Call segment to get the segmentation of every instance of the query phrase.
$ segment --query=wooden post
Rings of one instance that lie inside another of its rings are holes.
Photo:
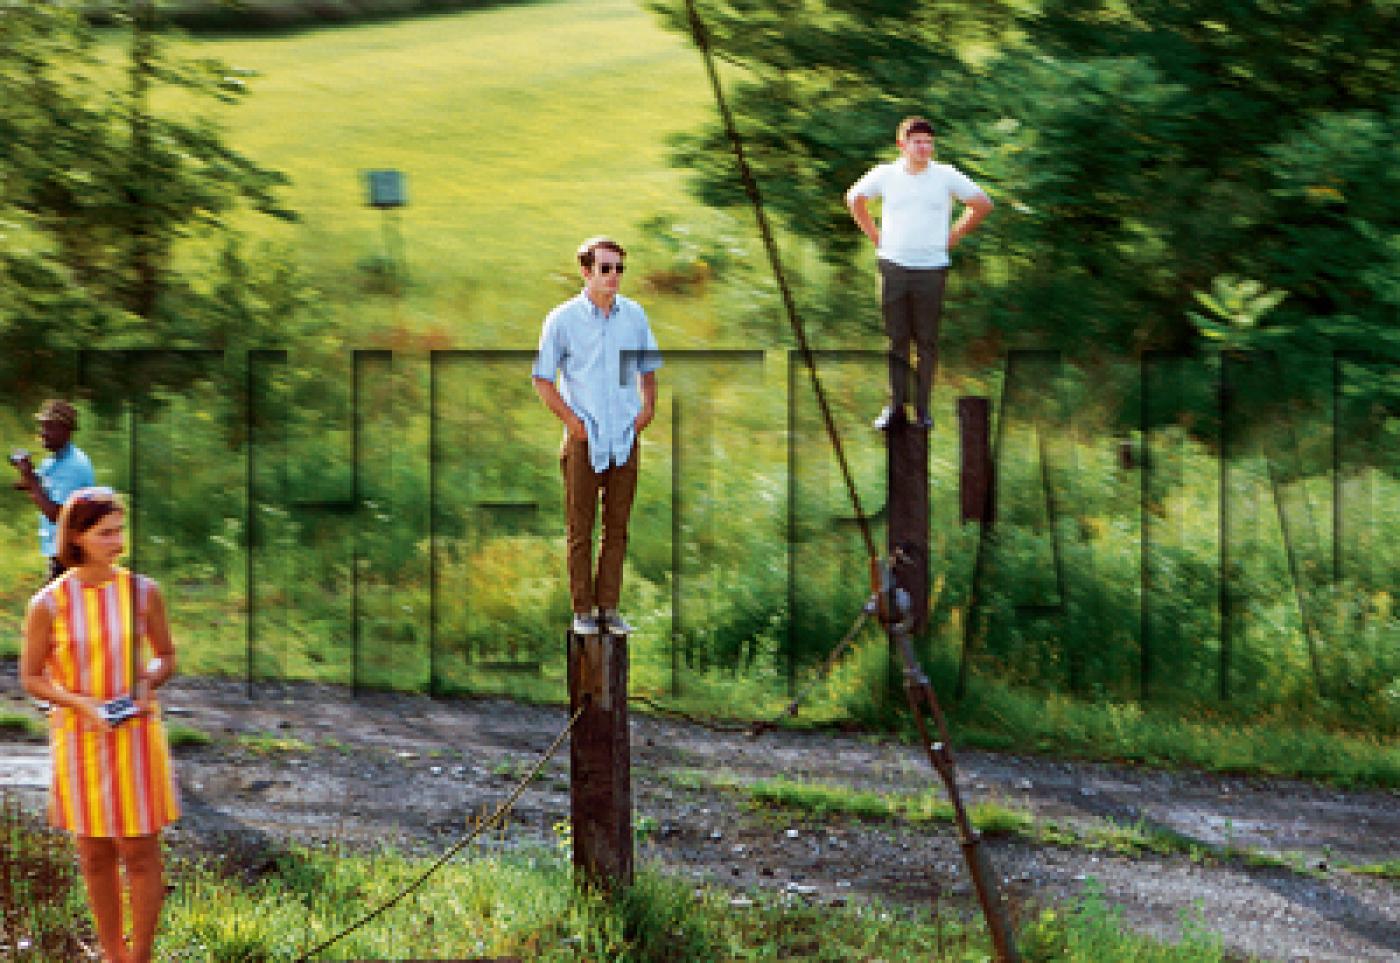
[[[918,636],[927,626],[930,578],[928,565],[930,516],[928,464],[929,452],[929,432],[899,420],[887,429],[888,459],[887,499],[888,509],[888,546],[890,557],[896,559],[894,574],[896,585],[909,593],[913,618],[911,634]]]
[[[929,581],[928,560],[929,533],[928,432],[899,419],[886,429],[887,453],[887,545],[889,558],[894,560],[893,573],[895,585],[909,594],[912,618],[911,633],[916,636],[924,631],[928,618]],[[888,669],[885,688],[887,706],[898,704],[904,677],[903,657],[898,649],[892,633],[889,637]]]
[[[995,520],[996,502],[995,467],[990,449],[990,400],[984,397],[964,396],[957,400],[961,455],[960,489],[961,499],[961,521],[966,522],[972,520],[979,521],[984,525],[991,525]]]
[[[633,883],[633,835],[630,789],[630,750],[627,713],[628,659],[626,636],[609,634],[579,636],[570,631],[567,635],[568,677],[571,715],[587,698],[588,704],[574,726],[571,738],[571,811],[573,860],[576,885],[592,885],[611,890]]]
[[[910,625],[888,624],[892,671],[902,666],[907,698],[923,745],[953,807],[960,842],[968,872],[991,933],[996,959],[1002,963],[1015,963],[1019,959],[993,871],[965,809],[959,793],[947,725],[932,686],[918,660],[914,638],[926,629],[929,615],[929,431],[902,423],[887,428],[888,460],[888,540],[895,586],[909,593]],[[991,459],[987,439],[987,399],[961,398],[957,405],[963,441],[963,512],[966,519],[968,510],[969,454],[973,454],[974,478],[982,482],[980,489],[979,517],[987,518],[992,510]],[[924,709],[932,714],[937,727],[931,734],[924,716]],[[968,444],[970,425],[973,430],[973,444]],[[974,433],[980,423],[980,437]]]

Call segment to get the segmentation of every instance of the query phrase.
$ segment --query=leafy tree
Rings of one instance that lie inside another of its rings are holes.
[[[132,37],[124,84],[111,86],[111,66],[100,62],[93,33],[70,4],[42,3],[0,5],[0,154],[6,159],[0,179],[0,392],[21,403],[45,392],[71,390],[77,349],[226,348],[283,342],[295,329],[298,282],[252,262],[230,225],[230,214],[247,207],[281,219],[290,217],[275,195],[284,178],[231,148],[209,118],[158,113],[150,105],[157,90],[178,90],[202,102],[234,102],[245,93],[243,77],[213,60],[178,60],[161,45],[150,0],[136,0],[127,23]],[[182,368],[145,368],[90,386],[103,404],[146,394],[156,384],[179,385],[194,376]],[[239,309],[229,306],[236,289]]]
[[[892,156],[892,127],[903,114],[918,112],[933,119],[941,147],[987,188],[1001,206],[971,243],[979,252],[961,270],[983,270],[953,324],[999,334],[997,342],[1056,347],[1085,364],[1130,359],[1144,347],[1212,351],[1216,345],[1191,318],[1201,307],[1196,296],[1243,279],[1287,295],[1260,322],[1285,383],[1318,400],[1330,391],[1333,350],[1370,355],[1355,390],[1367,404],[1400,413],[1400,138],[1400,47],[1376,39],[1400,34],[1400,7],[1385,1],[1293,0],[1222,5],[1208,0],[1041,0],[1033,4],[851,0],[696,0],[725,72],[731,103],[770,210],[791,234],[811,241],[833,266],[841,289],[861,240],[842,206],[842,191],[875,159]],[[743,202],[724,132],[715,123],[678,141],[675,160],[693,170],[692,189],[706,203],[730,207]],[[657,0],[666,23],[689,34],[683,3]]]

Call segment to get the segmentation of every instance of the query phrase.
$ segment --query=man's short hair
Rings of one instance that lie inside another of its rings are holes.
[[[600,248],[611,250],[617,253],[619,257],[625,258],[626,254],[625,250],[617,241],[605,236],[594,236],[582,242],[577,251],[577,258],[581,267],[589,271],[593,267],[595,252]]]
[[[89,487],[76,490],[64,503],[58,516],[57,555],[59,562],[67,568],[74,568],[84,563],[83,553],[78,541],[79,537],[91,529],[102,519],[111,514],[125,512],[125,505],[121,497],[106,487]]]
[[[35,419],[41,423],[46,422],[57,422],[65,425],[71,430],[76,430],[78,422],[78,416],[76,408],[67,401],[60,399],[51,399],[46,401],[34,415]]]
[[[909,116],[902,120],[897,127],[896,136],[897,141],[902,142],[912,133],[925,133],[934,137],[934,130],[932,124],[926,119],[920,116]]]

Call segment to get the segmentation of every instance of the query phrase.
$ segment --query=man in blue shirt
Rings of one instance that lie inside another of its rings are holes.
[[[77,428],[78,418],[76,409],[65,400],[48,400],[35,415],[42,443],[51,454],[35,469],[27,454],[11,460],[21,475],[14,488],[27,492],[40,513],[39,528],[40,551],[46,560],[49,581],[57,577],[65,570],[57,557],[57,522],[61,506],[75,490],[95,485],[94,470],[88,456],[70,441]]]
[[[565,493],[568,572],[575,634],[598,634],[601,622],[614,632],[629,633],[633,630],[618,612],[628,522],[637,483],[640,433],[653,421],[657,391],[656,371],[662,363],[646,314],[637,302],[618,294],[626,253],[620,244],[606,237],[594,237],[583,242],[576,254],[585,287],[580,294],[553,309],[545,319],[532,373],[535,391],[566,428],[560,457]],[[600,495],[602,506],[602,539],[595,575],[592,558],[593,530]]]

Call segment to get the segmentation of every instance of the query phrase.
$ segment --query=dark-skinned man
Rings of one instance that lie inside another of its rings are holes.
[[[27,492],[40,514],[39,530],[40,550],[45,559],[47,577],[50,581],[62,574],[64,567],[58,559],[57,542],[57,519],[63,503],[74,491],[95,485],[94,468],[87,455],[72,442],[72,437],[78,426],[77,410],[67,401],[55,399],[47,401],[35,415],[42,444],[51,453],[36,469],[27,453],[16,453],[10,460],[21,476],[14,486],[16,490]]]

